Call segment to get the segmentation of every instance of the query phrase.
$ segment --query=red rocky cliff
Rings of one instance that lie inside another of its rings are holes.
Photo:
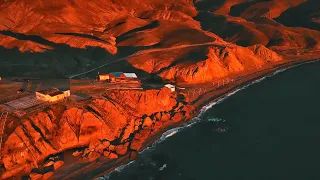
[[[188,117],[188,113],[193,109],[183,102],[178,102],[176,94],[171,92],[169,88],[165,88],[160,90],[134,91],[124,91],[112,92],[104,95],[104,98],[94,99],[77,105],[79,106],[58,104],[48,107],[42,111],[21,119],[21,123],[6,139],[2,153],[5,171],[2,175],[2,178],[6,178],[16,175],[24,175],[38,171],[40,172],[30,174],[35,177],[42,177],[48,174],[39,170],[43,166],[48,166],[53,167],[53,170],[59,168],[58,164],[61,160],[47,159],[60,152],[70,149],[83,147],[82,151],[73,154],[84,159],[93,160],[101,156],[105,156],[110,159],[117,158],[130,152],[139,150],[144,142],[152,132],[155,132],[162,127],[162,122],[173,120],[179,115],[180,119]]]

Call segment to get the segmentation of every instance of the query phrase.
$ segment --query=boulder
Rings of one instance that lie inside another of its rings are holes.
[[[115,151],[115,146],[113,145],[111,145],[108,147],[109,151]]]
[[[95,147],[95,151],[101,154],[102,154],[104,149],[105,149],[105,147],[103,143],[99,144],[99,145]]]
[[[140,128],[139,127],[137,124],[134,128],[135,132],[136,131]]]
[[[97,157],[98,159],[100,155],[96,152],[94,151],[90,153],[89,153],[88,157],[90,161],[93,161],[97,159]]]
[[[55,170],[61,167],[64,163],[64,161],[60,160],[55,162],[54,162],[53,166]]]
[[[91,140],[89,144],[89,149],[92,150],[96,148],[99,144],[101,144],[100,140],[96,138],[95,138]]]
[[[44,166],[47,167],[53,165],[55,163],[52,161],[48,161],[50,162],[45,163]]]
[[[110,159],[114,159],[118,158],[118,155],[114,153],[110,153],[109,156]]]
[[[140,140],[135,140],[137,139],[133,140],[130,146],[130,149],[134,150],[135,151],[141,150],[140,149],[142,146],[142,144]]]
[[[161,121],[165,121],[163,122],[170,120],[171,117],[170,114],[167,113],[163,113],[161,117]]]
[[[142,138],[142,134],[138,133],[137,132],[134,136],[134,139],[138,139],[138,140]]]
[[[148,118],[144,119],[143,127],[151,127],[153,123],[153,121],[149,118],[151,117],[146,117]]]
[[[30,177],[31,180],[37,180],[42,178],[44,176],[42,174],[34,173],[30,173],[29,177]]]
[[[172,121],[175,122],[180,122],[183,118],[184,117],[180,114],[182,113],[175,113],[173,117],[172,116]]]
[[[116,154],[121,155],[125,155],[127,152],[127,147],[123,145],[117,145],[115,148]]]
[[[106,157],[109,157],[110,153],[109,151],[104,151],[103,155]]]
[[[79,155],[83,154],[83,151],[76,151],[71,154],[75,157],[81,156]]]
[[[103,141],[103,144],[104,148],[108,148],[110,146],[110,142],[108,141]]]
[[[157,121],[161,120],[161,114],[163,113],[157,113],[156,112],[155,117]]]
[[[162,128],[163,124],[163,122],[159,121],[158,122],[157,121],[153,127],[154,130],[158,130]]]

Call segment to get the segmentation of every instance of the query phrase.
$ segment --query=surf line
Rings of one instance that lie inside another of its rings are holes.
[[[297,64],[292,66],[277,70],[271,74],[265,76],[253,81],[250,83],[240,88],[234,90],[229,93],[225,96],[202,107],[198,115],[195,117],[190,121],[184,125],[183,126],[170,129],[163,133],[159,139],[157,140],[151,145],[147,147],[138,154],[143,154],[147,152],[150,152],[154,150],[158,144],[171,137],[175,135],[179,132],[187,128],[191,127],[195,124],[199,122],[201,122],[201,118],[205,112],[209,110],[214,106],[221,103],[233,95],[240,91],[244,90],[252,85],[256,84],[276,75],[290,69],[306,64],[313,63],[319,61],[320,61],[320,59],[317,59],[303,63]],[[109,180],[110,177],[113,172],[120,172],[124,170],[126,168],[135,163],[135,161],[132,161],[128,163],[123,165],[108,173],[103,177],[100,177],[95,180]]]

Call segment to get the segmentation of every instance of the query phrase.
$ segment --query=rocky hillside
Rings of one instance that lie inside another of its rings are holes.
[[[50,175],[64,163],[63,158],[56,155],[69,149],[73,149],[74,155],[82,159],[87,159],[91,161],[103,156],[110,159],[121,157],[139,150],[146,139],[152,134],[159,131],[165,123],[172,123],[180,121],[183,118],[191,118],[189,114],[192,110],[192,107],[186,104],[181,95],[172,94],[169,88],[165,88],[160,90],[136,91],[117,91],[102,95],[103,98],[90,100],[74,104],[70,102],[52,105],[39,112],[34,113],[23,119],[20,119],[21,123],[13,129],[6,139],[2,153],[3,169],[1,169],[1,179],[16,176],[30,175],[31,178],[35,179],[43,177],[45,179]]]
[[[320,57],[319,5],[318,0],[150,0],[97,0],[93,1],[71,0],[57,0],[53,1],[43,0],[1,0],[0,8],[0,76],[48,78],[79,77],[93,78],[97,72],[122,71],[136,72],[139,77],[158,77],[170,82],[191,85],[202,83],[211,83],[222,79],[244,77],[250,73],[269,68],[290,61],[289,54],[301,60],[307,60]],[[55,104],[28,115],[21,119],[12,115],[8,118],[16,123],[7,125],[5,140],[2,147],[2,162],[0,170],[1,178],[13,178],[25,176],[34,179],[47,179],[66,162],[61,154],[70,150],[80,163],[91,161],[104,157],[110,160],[126,156],[133,158],[148,138],[162,128],[192,117],[193,108],[183,94],[172,93],[169,89],[134,91],[111,91],[88,100],[70,101]],[[90,73],[80,74],[92,69]]]
[[[63,77],[93,68],[104,63],[115,61],[122,57],[138,53],[133,58],[101,68],[100,71],[120,70],[125,71],[138,71],[156,74],[172,81],[197,82],[206,82],[216,78],[221,78],[236,73],[246,73],[250,70],[260,69],[263,64],[271,65],[274,59],[281,60],[275,52],[283,54],[288,52],[299,55],[301,50],[318,54],[320,34],[319,30],[318,3],[314,0],[286,0],[282,1],[268,0],[223,0],[219,1],[201,0],[196,1],[188,0],[175,0],[165,1],[161,0],[143,1],[139,0],[125,1],[102,0],[91,2],[74,0],[70,1],[57,1],[31,0],[25,1],[9,0],[0,2],[0,50],[2,54],[0,61],[3,65],[0,70],[9,76],[34,76],[38,77],[59,76]],[[251,48],[243,48],[238,46],[254,46],[259,44],[264,46],[263,53],[255,51],[250,53]],[[300,14],[295,12],[304,12],[299,21],[293,21],[291,17]],[[92,73],[84,75],[91,77]]]
[[[231,0],[217,1],[213,2],[208,0],[202,0],[195,4],[200,9],[206,9],[207,11],[200,13],[196,19],[202,23],[204,29],[215,33],[226,40],[243,46],[248,46],[258,44],[262,44],[275,50],[280,49],[314,48],[319,49],[319,43],[320,35],[319,28],[320,22],[318,21],[319,17],[319,8],[320,6],[317,0],[284,0],[280,1],[274,0],[253,0],[249,1],[239,0]]]

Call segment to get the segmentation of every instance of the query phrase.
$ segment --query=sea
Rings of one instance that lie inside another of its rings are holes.
[[[161,138],[151,146],[139,153],[138,159],[120,167],[103,177],[96,178],[100,180],[316,180],[320,179],[320,67],[320,62],[318,61],[278,71],[271,75],[258,80],[243,88],[230,93],[229,96],[204,107],[198,117],[185,126],[172,129],[163,134]]]

